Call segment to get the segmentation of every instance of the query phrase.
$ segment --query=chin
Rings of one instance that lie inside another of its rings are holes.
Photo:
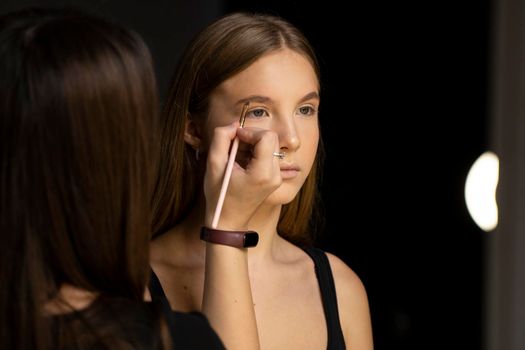
[[[283,183],[280,187],[273,192],[265,201],[264,203],[271,206],[278,205],[285,205],[291,202],[295,198],[299,191],[300,187],[293,186]]]

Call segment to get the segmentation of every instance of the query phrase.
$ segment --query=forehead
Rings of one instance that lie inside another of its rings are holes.
[[[277,101],[284,99],[299,99],[313,91],[319,92],[319,83],[314,69],[310,61],[300,54],[289,49],[282,49],[284,50],[275,51],[265,55],[258,59],[244,70],[228,79],[219,85],[212,94],[212,102],[213,100],[213,95],[230,100],[236,99],[251,95],[262,95],[267,96]]]

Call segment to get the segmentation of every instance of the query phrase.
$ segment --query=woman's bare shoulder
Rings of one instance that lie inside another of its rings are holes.
[[[334,278],[337,284],[341,285],[343,287],[341,291],[342,293],[349,292],[355,297],[366,297],[366,293],[364,285],[359,277],[342,259],[331,253],[326,252],[327,257],[328,257]]]
[[[341,259],[333,254],[326,252],[328,257],[334,278],[338,303],[338,308],[345,341],[348,348],[362,349],[365,350],[373,349],[371,322],[368,298],[366,289],[360,277]]]

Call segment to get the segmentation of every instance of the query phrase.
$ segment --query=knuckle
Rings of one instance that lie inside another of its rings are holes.
[[[275,146],[279,144],[278,138],[278,134],[273,131],[267,130],[264,130],[261,136],[261,143],[265,145],[264,147],[268,147],[274,149],[277,147]]]

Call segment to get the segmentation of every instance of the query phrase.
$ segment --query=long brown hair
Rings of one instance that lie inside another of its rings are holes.
[[[131,31],[97,18],[74,11],[33,9],[0,16],[0,310],[0,349],[47,349],[51,341],[50,330],[42,311],[44,303],[56,297],[58,289],[65,283],[104,295],[122,297],[133,300],[142,300],[149,273],[150,198],[156,165],[151,156],[157,152],[153,141],[158,104],[154,72],[149,51],[140,37]]]
[[[198,176],[197,164],[194,160],[194,152],[184,141],[184,129],[187,118],[206,119],[210,93],[224,81],[245,69],[263,55],[286,47],[297,52],[310,61],[319,79],[319,67],[313,49],[301,32],[291,24],[278,17],[260,14],[234,13],[218,19],[197,35],[187,48],[176,70],[162,114],[161,125],[161,155],[158,179],[153,198],[153,235],[158,235],[168,230],[182,220],[192,207],[199,193],[198,186],[202,185]],[[309,227],[318,197],[317,184],[322,152],[322,142],[319,142],[317,158],[311,171],[300,191],[294,200],[283,207],[277,230],[285,238],[297,244],[311,243],[313,236]]]

